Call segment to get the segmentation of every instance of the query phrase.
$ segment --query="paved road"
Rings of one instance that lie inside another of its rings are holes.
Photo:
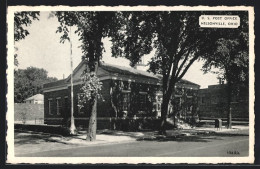
[[[248,156],[249,143],[249,139],[247,135],[241,134],[230,135],[226,134],[218,134],[220,135],[202,136],[186,136],[178,139],[174,138],[161,139],[153,140],[143,140],[127,143],[103,145],[90,146],[74,147],[59,148],[50,150],[33,153],[17,154],[17,156],[36,157],[86,157],[90,156],[95,157],[140,157],[182,157],[207,157],[212,156],[227,157],[244,156]]]

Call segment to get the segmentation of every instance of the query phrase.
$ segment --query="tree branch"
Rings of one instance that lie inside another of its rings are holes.
[[[185,68],[179,77],[177,77],[177,81],[179,81],[181,78],[182,80],[182,78],[185,74],[189,68],[194,62],[194,61],[198,59],[199,55],[198,53],[197,55],[192,58],[189,63]]]
[[[189,57],[189,55],[191,51],[192,47],[190,47],[187,54],[186,55],[185,59],[183,61],[179,67],[178,71],[177,71],[175,76],[178,77],[180,72],[181,72],[182,69]]]

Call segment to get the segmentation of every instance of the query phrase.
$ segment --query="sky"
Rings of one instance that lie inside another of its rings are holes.
[[[24,39],[16,42],[15,46],[18,47],[18,52],[17,50],[19,66],[16,68],[21,69],[25,69],[31,66],[44,69],[48,71],[48,76],[55,77],[59,79],[66,78],[70,73],[70,46],[69,42],[60,43],[60,38],[61,34],[57,33],[56,32],[59,23],[56,17],[49,18],[49,12],[41,12],[38,20],[33,21],[31,25],[26,28],[30,34]],[[217,75],[210,73],[204,74],[201,70],[203,63],[202,61],[197,61],[191,66],[183,78],[190,81],[198,84],[202,87],[199,88],[206,88],[210,85],[218,84]],[[128,59],[111,57],[110,43],[109,39],[105,38],[103,42],[104,42],[105,52],[103,52],[103,57],[102,61],[112,64],[129,67],[129,63]],[[79,49],[80,43],[79,38],[76,34],[72,33],[71,35],[72,41],[72,48],[73,66],[74,68],[80,63],[82,54],[80,47]],[[153,55],[152,53],[144,57],[144,63],[147,63]],[[72,27],[72,32],[75,32],[75,27]],[[146,70],[148,68],[143,66],[142,70]]]

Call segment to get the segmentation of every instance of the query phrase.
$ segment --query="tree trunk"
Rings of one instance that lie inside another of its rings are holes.
[[[87,138],[88,141],[95,141],[96,139],[97,122],[97,96],[98,95],[94,96],[92,101],[91,108],[91,115],[89,121],[88,133]],[[95,62],[95,71],[94,69],[96,76],[97,74],[98,66],[98,62]]]
[[[89,121],[88,133],[87,138],[88,141],[94,141],[96,140],[96,136],[97,122],[97,97],[95,97],[93,101],[91,112],[91,115]]]
[[[161,120],[160,129],[159,133],[165,135],[166,133],[166,122],[168,114],[168,108],[170,99],[169,95],[170,96],[169,94],[165,94],[163,97],[163,100],[161,110]]]
[[[160,129],[159,133],[165,135],[166,133],[166,122],[167,118],[168,106],[169,100],[167,103],[167,101],[163,99],[161,112],[161,120]]]
[[[166,128],[168,113],[169,102],[172,95],[175,95],[175,87],[174,87],[176,83],[172,82],[174,83],[169,83],[166,81],[164,81],[163,88],[164,88],[163,91],[163,100],[161,110],[161,120],[160,129],[159,133],[165,135],[166,135]],[[169,88],[168,89],[168,90],[165,89]],[[169,85],[170,87],[167,86]],[[174,108],[174,105],[173,106]]]
[[[232,129],[232,109],[230,105],[229,107],[228,114],[227,123],[227,127],[228,129]]]
[[[227,106],[227,128],[230,129],[232,128],[232,112],[231,105],[232,91],[232,87],[230,82],[229,81],[228,79],[227,81],[227,103],[228,101]]]
[[[110,93],[111,105],[115,113],[115,117],[117,117],[118,112],[116,107],[113,101],[113,96],[114,92],[112,86],[110,89]]]

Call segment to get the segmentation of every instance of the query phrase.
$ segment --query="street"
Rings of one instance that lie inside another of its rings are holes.
[[[23,157],[91,157],[158,157],[210,157],[237,157],[248,156],[249,149],[249,145],[248,130],[233,134],[218,133],[207,135],[185,136],[178,138],[170,137],[153,139],[149,139],[139,140],[133,142],[114,144],[110,144],[87,146],[63,145],[55,145],[50,148],[46,144],[45,148],[36,152],[30,152],[26,153],[26,151],[20,152],[16,154],[16,156]]]

